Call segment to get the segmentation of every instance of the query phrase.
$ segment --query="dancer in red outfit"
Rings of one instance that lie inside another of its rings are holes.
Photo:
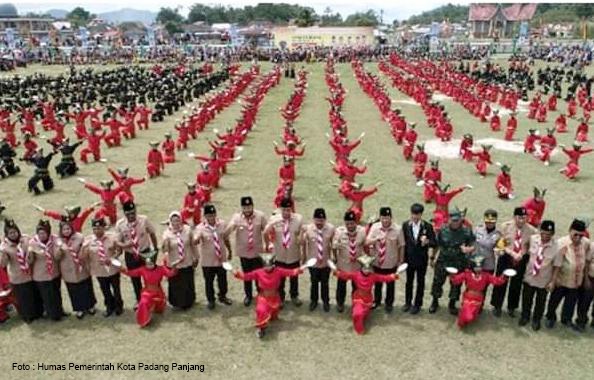
[[[183,222],[189,224],[190,220],[196,225],[200,224],[201,220],[201,210],[202,206],[206,203],[206,200],[202,197],[203,193],[196,191],[196,183],[186,183],[188,191],[184,197],[181,212],[181,218]]]
[[[587,123],[584,119],[585,118],[581,118],[579,119],[580,123],[576,129],[576,133],[575,140],[579,142],[586,142],[588,141],[588,137],[589,127]]]
[[[459,156],[464,160],[469,162],[473,160],[473,153],[472,149],[474,141],[473,138],[474,137],[470,134],[465,134],[461,142],[459,150]]]
[[[95,209],[95,208],[100,206],[102,202],[98,202],[89,207],[81,212],[81,206],[70,206],[64,207],[65,214],[60,212],[51,210],[46,210],[41,207],[37,205],[34,205],[35,209],[43,213],[43,215],[55,220],[60,221],[67,221],[75,232],[81,232],[85,222],[90,215]]]
[[[484,292],[488,285],[500,286],[506,283],[507,278],[503,276],[495,276],[487,272],[482,270],[482,265],[485,257],[478,255],[472,258],[473,266],[473,271],[468,269],[463,272],[454,274],[450,279],[453,285],[460,285],[464,283],[466,287],[462,297],[463,298],[461,308],[458,314],[457,323],[460,328],[464,327],[477,319],[483,306],[485,296]],[[456,271],[455,268],[452,272]]]
[[[416,123],[409,123],[409,127],[406,132],[404,136],[403,156],[408,161],[412,156],[413,151],[417,140],[418,135],[415,129]]]
[[[163,278],[169,278],[177,275],[177,269],[174,269],[178,262],[171,263],[171,268],[167,266],[159,266],[154,263],[154,256],[151,252],[151,256],[143,255],[145,265],[134,269],[127,269],[122,267],[121,272],[131,277],[141,277],[143,281],[144,286],[141,291],[140,299],[137,305],[136,314],[136,319],[138,324],[141,328],[147,326],[150,322],[152,317],[152,313],[155,312],[160,314],[164,312],[166,308],[166,296],[161,286],[161,282]]]
[[[506,125],[506,130],[504,138],[507,141],[513,141],[515,132],[517,129],[518,125],[517,118],[516,119],[517,111],[516,113],[515,111],[511,113]]]
[[[27,132],[23,135],[23,147],[25,148],[25,152],[21,158],[24,161],[31,159],[34,155],[38,147],[38,145],[32,138],[32,137],[31,133]]]
[[[101,152],[100,148],[101,140],[105,138],[106,135],[104,131],[100,130],[92,130],[89,134],[87,131],[85,137],[87,141],[87,146],[80,151],[80,159],[86,164],[88,164],[88,155],[92,154],[95,162],[100,161],[101,159]]]
[[[544,197],[548,189],[539,190],[535,186],[533,191],[534,195],[533,197],[525,201],[522,205],[527,211],[527,222],[533,226],[539,228],[544,214],[546,206],[546,202],[544,201]]]
[[[370,196],[376,193],[378,189],[383,183],[379,182],[372,188],[367,190],[363,190],[363,184],[352,184],[352,188],[343,194],[348,201],[349,199],[352,203],[349,210],[354,212],[355,216],[356,222],[359,223],[364,214],[363,205],[363,201]]]
[[[138,123],[139,130],[148,130],[149,124],[149,117],[152,113],[152,110],[149,108],[145,106],[147,105],[140,103],[142,104],[138,105],[135,109],[135,113],[139,115]]]
[[[501,120],[498,114],[498,110],[493,110],[493,115],[491,118],[490,122],[490,126],[491,130],[495,132],[500,131],[501,127]]]
[[[501,165],[501,173],[497,177],[495,186],[498,193],[498,197],[502,199],[514,199],[513,191],[513,187],[510,173],[511,167],[507,165]]]
[[[88,184],[84,178],[78,178],[79,182],[83,183],[85,187],[94,193],[99,195],[102,202],[102,206],[95,214],[94,218],[97,219],[109,218],[110,225],[114,226],[117,221],[117,211],[115,203],[115,199],[121,190],[119,186],[112,190],[113,181],[100,181],[101,188],[89,183]]]
[[[536,150],[536,142],[540,140],[540,137],[537,130],[535,129],[529,129],[529,133],[526,137],[524,141],[524,153],[534,154]]]
[[[159,148],[159,142],[150,142],[151,149],[147,155],[147,163],[146,167],[149,178],[154,178],[152,177],[160,176],[162,170],[164,170],[164,161],[163,156]]]
[[[579,161],[582,155],[592,152],[594,149],[590,148],[583,149],[580,143],[577,142],[573,144],[573,150],[566,149],[564,145],[560,144],[560,146],[565,154],[569,157],[569,161],[564,168],[560,170],[568,179],[573,180],[575,179],[580,170]]]
[[[420,144],[416,146],[418,150],[414,155],[413,160],[414,165],[413,168],[413,174],[417,180],[421,180],[423,177],[423,172],[424,174],[426,164],[428,160],[428,156],[424,150],[424,144]]]
[[[555,128],[557,133],[567,133],[567,122],[566,118],[564,114],[560,114],[556,120],[555,121]]]
[[[297,276],[303,273],[303,268],[287,269],[275,266],[274,258],[274,254],[260,254],[264,267],[245,273],[238,271],[233,272],[235,277],[243,281],[256,281],[258,292],[255,309],[256,317],[256,334],[259,339],[263,337],[270,321],[277,319],[281,308],[281,301],[278,290],[281,282],[284,278]]]
[[[462,187],[452,190],[448,192],[450,185],[440,186],[440,184],[436,184],[437,192],[435,192],[434,199],[436,208],[435,208],[433,216],[433,224],[435,230],[439,230],[441,226],[447,222],[449,218],[449,204],[454,197],[461,193],[466,189],[472,189],[473,187],[468,184]]]
[[[557,147],[557,141],[554,135],[555,129],[547,129],[547,135],[543,136],[540,140],[540,148],[541,152],[540,159],[544,164],[545,166],[549,166],[550,162],[550,158],[552,151]]]
[[[131,190],[131,187],[138,184],[145,183],[146,177],[140,178],[129,177],[128,174],[129,168],[118,168],[117,172],[110,168],[108,170],[112,177],[120,187],[121,191],[118,196],[119,200],[122,205],[128,202],[134,202],[135,197]]]
[[[356,333],[360,335],[365,332],[365,321],[370,312],[373,305],[373,295],[372,290],[377,282],[391,282],[399,279],[399,274],[396,273],[392,274],[384,275],[373,273],[372,264],[376,257],[362,255],[356,259],[361,265],[360,271],[356,272],[344,272],[336,269],[336,265],[332,265],[335,276],[339,279],[345,281],[352,281],[355,286],[355,289],[352,294],[352,317],[353,327]]]
[[[175,143],[172,139],[172,136],[170,132],[166,132],[164,136],[165,136],[165,141],[162,142],[161,147],[164,163],[171,163],[175,162],[175,147],[176,149]]]
[[[473,154],[476,158],[477,156],[478,160],[475,166],[478,173],[484,178],[487,174],[488,165],[493,163],[491,161],[490,149],[493,147],[490,145],[481,145],[482,151]]]
[[[425,203],[429,203],[433,201],[437,190],[436,184],[442,181],[442,173],[439,167],[439,160],[431,160],[430,162],[431,168],[425,172],[423,179],[424,190],[423,195]]]

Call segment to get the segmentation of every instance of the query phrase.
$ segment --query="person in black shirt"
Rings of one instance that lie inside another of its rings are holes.
[[[405,243],[405,262],[408,263],[406,284],[404,312],[409,312],[416,315],[421,310],[423,299],[425,284],[425,279],[428,263],[428,249],[433,249],[436,245],[435,233],[431,224],[421,218],[425,208],[420,204],[416,203],[411,206],[411,218],[402,225]],[[413,285],[416,277],[417,286],[413,304]]]

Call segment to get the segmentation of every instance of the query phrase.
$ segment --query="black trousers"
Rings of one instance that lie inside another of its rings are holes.
[[[548,292],[545,288],[538,288],[530,285],[525,282],[524,281],[522,293],[522,309],[521,313],[522,319],[530,320],[531,316],[533,321],[540,321],[544,314]]]
[[[525,255],[518,264],[514,267],[512,257],[508,255],[504,255],[499,258],[496,270],[496,275],[501,275],[504,270],[511,268],[517,270],[517,275],[511,278],[504,285],[500,286],[494,287],[491,298],[491,305],[497,309],[501,309],[503,305],[507,290],[507,310],[516,310],[519,306],[523,280],[529,256]]]
[[[135,258],[133,254],[129,252],[125,252],[125,257],[126,267],[129,269],[135,269],[140,267],[144,265],[144,263],[141,257]],[[141,277],[130,277],[133,287],[137,303],[140,299],[142,287],[142,282]]]
[[[448,273],[445,269],[447,265],[440,261],[437,261],[434,268],[434,275],[431,292],[433,298],[438,299],[442,297],[443,291],[443,287],[445,283],[448,279]],[[460,297],[461,291],[461,285],[455,285],[450,282],[450,286],[449,297],[450,301],[458,301]],[[456,269],[461,270],[465,269],[461,266]]]
[[[217,295],[219,299],[225,299],[228,289],[226,270],[222,267],[202,267],[204,277],[205,281],[205,288],[207,299],[209,303],[215,303],[215,298],[214,281],[216,276],[219,293]]]
[[[578,289],[572,289],[564,287],[557,287],[551,294],[547,307],[546,319],[556,321],[557,319],[556,313],[558,307],[562,300],[564,301],[561,313],[561,321],[564,323],[568,323],[572,321],[573,316],[577,300],[578,293]]]
[[[91,278],[90,277],[77,283],[72,283],[66,282],[66,284],[70,300],[71,300],[72,307],[75,312],[83,312],[94,308],[96,301],[95,297]]]
[[[336,299],[337,305],[344,305],[346,297],[347,283],[347,281],[339,279],[337,280],[336,295]],[[354,282],[355,281],[351,281],[351,293],[355,291],[356,290],[356,286]]]
[[[582,287],[578,289],[577,300],[577,318],[576,323],[579,325],[586,325],[588,322],[588,312],[594,298],[594,289],[587,289]]]
[[[298,276],[290,277],[290,298],[297,298],[299,295],[299,281]],[[276,265],[281,268],[292,269],[298,268],[300,265],[299,261],[291,263],[287,263],[277,262]],[[283,278],[280,283],[279,290],[279,294],[282,302],[284,301],[286,296],[285,289],[286,278]]]
[[[43,314],[43,302],[38,288],[37,287],[35,282],[31,281],[21,284],[11,284],[17,303],[17,309],[20,316],[25,322],[29,323],[36,319],[40,318]]]
[[[405,305],[411,305],[413,300],[413,287],[416,278],[416,293],[414,299],[414,305],[420,308],[422,306],[425,286],[425,278],[427,269],[427,265],[419,266],[420,267],[409,266],[406,271],[407,277],[406,276],[405,297]]]
[[[192,265],[178,270],[178,273],[174,276],[169,278],[168,283],[168,300],[171,305],[177,308],[184,309],[188,309],[194,305],[196,296],[195,289],[194,269]]]
[[[35,192],[33,193],[38,194],[41,192],[37,185],[41,180],[44,190],[47,191],[53,189],[54,185],[53,181],[48,174],[42,175],[38,174],[34,174],[28,181],[28,186],[29,192]]]
[[[387,306],[393,306],[395,297],[395,281],[391,281],[385,284],[386,289],[385,304]],[[384,284],[383,282],[377,282],[374,286],[374,303],[381,304],[382,298],[382,291]],[[374,272],[378,274],[386,275],[395,273],[397,268],[396,267],[384,269],[376,267],[374,267]]]
[[[246,258],[240,257],[240,261],[243,273],[248,273],[256,269],[263,267],[262,260],[259,258]],[[257,281],[244,281],[244,287],[245,297],[252,299],[253,297],[253,284],[255,283],[257,288]]]
[[[329,304],[329,286],[330,268],[321,268],[313,267],[309,269],[311,279],[310,294],[310,299],[312,303],[317,303],[320,295],[324,304]],[[321,295],[320,292],[320,287],[321,289]]]
[[[59,277],[49,281],[37,281],[35,282],[42,300],[43,308],[48,318],[55,320],[60,320],[64,316],[61,293],[61,278]]]
[[[123,301],[121,296],[120,281],[120,275],[121,274],[117,273],[113,275],[106,277],[97,277],[97,280],[104,298],[104,304],[106,308],[106,311],[111,312],[123,309]]]

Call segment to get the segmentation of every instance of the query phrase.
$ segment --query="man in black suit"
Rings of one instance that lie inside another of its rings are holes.
[[[425,284],[425,279],[428,263],[428,249],[436,247],[436,240],[435,233],[431,224],[421,218],[425,207],[420,204],[416,203],[411,206],[411,216],[410,220],[403,223],[402,227],[405,243],[405,262],[408,263],[406,282],[406,287],[405,304],[403,308],[403,312],[410,312],[412,314],[418,314],[422,306]],[[413,305],[413,284],[416,275],[417,287]]]

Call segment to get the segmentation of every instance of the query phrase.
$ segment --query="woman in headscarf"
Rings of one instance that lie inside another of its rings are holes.
[[[28,245],[29,237],[22,235],[20,230],[16,223],[11,219],[6,219],[4,226],[4,236],[3,240],[0,244],[0,267],[7,267],[8,271],[8,275],[13,296],[16,301],[19,314],[26,323],[31,323],[32,321],[41,317],[43,313],[43,306],[40,294],[32,278],[31,261],[28,255]]]
[[[75,231],[69,218],[65,218],[59,224],[58,252],[60,267],[60,272],[66,284],[73,310],[78,319],[82,319],[85,314],[94,315],[96,300],[90,275],[88,261],[88,256],[83,258],[82,251],[82,247],[84,240],[83,234]]]
[[[51,226],[49,220],[40,220],[36,228],[36,234],[29,240],[28,251],[32,261],[32,277],[41,296],[44,311],[46,316],[55,321],[61,320],[65,315],[62,305],[60,269],[58,259],[58,252],[57,237],[51,233]]]
[[[162,241],[162,249],[166,262],[172,263],[177,262],[177,274],[169,278],[168,283],[168,296],[169,302],[173,307],[185,310],[192,307],[196,298],[194,273],[199,261],[199,255],[197,247],[193,243],[193,235],[192,228],[182,222],[181,214],[176,211],[169,214],[169,227],[163,232]]]

